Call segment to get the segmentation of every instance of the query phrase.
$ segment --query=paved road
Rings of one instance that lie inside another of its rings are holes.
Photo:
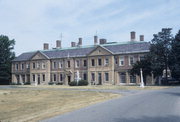
[[[133,94],[125,96],[126,97],[111,100],[101,103],[84,108],[52,118],[45,120],[42,121],[45,122],[180,122],[180,87],[176,87],[176,88],[167,89],[152,91],[138,92],[137,94]]]

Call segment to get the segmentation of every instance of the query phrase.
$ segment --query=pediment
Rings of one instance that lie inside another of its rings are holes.
[[[90,52],[88,56],[93,56],[104,55],[108,55],[112,54],[110,51],[103,47],[99,46],[96,48],[91,52]]]
[[[32,56],[31,60],[40,60],[47,59],[49,58],[42,53],[38,51],[34,56]]]

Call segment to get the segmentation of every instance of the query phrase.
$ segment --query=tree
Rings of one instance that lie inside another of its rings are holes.
[[[15,57],[15,53],[11,51],[14,49],[15,42],[14,38],[13,40],[8,40],[10,39],[6,36],[2,35],[0,35],[0,84],[9,84],[11,80],[11,62],[14,58]]]
[[[172,77],[177,78],[175,79],[180,79],[180,29],[179,31],[176,35],[174,40],[172,42],[172,47],[169,59],[170,59],[170,66],[171,64],[170,68],[172,72]]]
[[[130,72],[132,75],[136,75],[140,76],[140,70],[142,67],[143,75],[144,83],[146,86],[146,77],[149,75],[151,75],[151,70],[152,72],[151,67],[151,63],[148,56],[145,56],[143,60],[139,61],[138,61],[134,64],[132,70],[131,68]]]
[[[167,73],[168,75],[167,71],[169,66],[169,58],[171,50],[171,45],[173,38],[173,37],[171,33],[171,28],[163,28],[162,31],[157,34],[152,35],[155,37],[151,40],[150,52],[149,55],[151,58],[151,68],[153,72],[156,76],[162,76],[163,71],[165,68],[166,73],[164,74],[166,74],[165,78],[166,80],[165,84],[167,84]]]

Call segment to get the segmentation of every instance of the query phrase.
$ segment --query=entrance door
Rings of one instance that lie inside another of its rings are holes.
[[[71,76],[68,76],[68,83],[72,82],[71,81]]]
[[[121,72],[120,74],[119,72],[119,79],[120,83],[126,83],[126,73],[125,72]]]
[[[40,84],[40,75],[38,75],[38,84]]]
[[[98,84],[101,85],[102,85],[102,77],[101,73],[98,73]]]

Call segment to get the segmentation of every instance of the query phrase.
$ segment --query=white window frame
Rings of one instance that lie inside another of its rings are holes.
[[[135,61],[134,58],[135,60],[134,56],[129,56],[129,66],[132,66],[135,62]],[[131,58],[133,58],[133,63],[131,65]]]
[[[109,58],[107,56],[104,61],[105,66],[106,65],[109,65]]]
[[[38,62],[36,64],[38,69],[39,67],[40,69],[40,63]]]
[[[124,56],[120,56],[119,59],[119,66],[124,66],[125,64],[125,57]],[[122,63],[123,61],[123,65]]]
[[[21,63],[21,70],[24,70],[24,63]]]
[[[46,65],[45,62],[42,62],[42,69],[46,69]]]
[[[32,69],[36,69],[36,63],[34,61],[32,64]]]
[[[17,64],[15,64],[15,70],[18,70],[19,69],[19,65]]]
[[[107,82],[109,81],[109,74],[110,73],[106,72],[104,74],[105,79],[104,77],[106,83]],[[106,73],[108,75],[108,79],[106,79]]]
[[[59,61],[59,68],[62,68],[63,66],[63,62],[61,61]]]
[[[75,60],[75,67],[78,68],[80,67],[80,60]]]

